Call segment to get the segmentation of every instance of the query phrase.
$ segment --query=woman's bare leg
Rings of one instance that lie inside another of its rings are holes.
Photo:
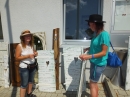
[[[98,97],[98,84],[95,82],[90,81],[90,91],[91,97]]]
[[[29,83],[28,85],[27,92],[29,95],[32,91],[32,89],[33,83]]]
[[[20,88],[20,97],[25,97],[26,92],[26,88]]]

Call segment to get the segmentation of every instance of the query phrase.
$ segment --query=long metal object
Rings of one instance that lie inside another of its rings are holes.
[[[80,77],[79,87],[77,92],[77,96],[75,97],[81,97],[82,93],[83,86],[82,88],[84,80],[85,75],[84,77],[85,73],[85,70],[87,61],[86,60],[82,62],[82,67]]]

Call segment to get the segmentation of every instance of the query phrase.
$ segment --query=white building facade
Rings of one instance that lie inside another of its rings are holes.
[[[47,50],[51,50],[52,48],[53,29],[58,28],[60,29],[60,45],[64,45],[69,44],[74,45],[72,44],[79,46],[77,45],[81,44],[84,46],[89,46],[90,41],[66,41],[65,38],[65,22],[64,24],[65,18],[64,11],[65,5],[63,0],[19,0],[0,0],[0,6],[1,26],[1,33],[3,36],[4,37],[0,39],[1,42],[18,43],[20,42],[20,38],[19,37],[22,31],[26,29],[29,29],[32,33],[39,32],[45,32],[46,34],[46,40]],[[114,8],[113,3],[116,1],[114,0],[99,0],[102,4],[101,8],[102,12],[101,13],[103,16],[103,20],[106,21],[104,29],[109,32],[111,36],[111,40],[113,43],[115,47],[119,47],[123,48],[123,47],[127,48],[128,42],[128,37],[130,34],[130,29],[126,31],[118,32],[113,32],[112,30],[114,18],[113,20],[113,12]],[[84,0],[78,0],[81,2],[86,1]],[[124,1],[122,0],[115,0],[118,1]]]

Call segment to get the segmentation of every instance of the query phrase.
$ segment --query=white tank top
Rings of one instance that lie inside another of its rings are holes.
[[[24,64],[26,63],[30,64],[34,63],[35,62],[34,58],[26,58],[28,59],[21,60],[19,67],[23,68],[27,68],[27,64]],[[27,45],[26,48],[23,48],[21,44],[20,45],[22,50],[21,55],[22,56],[30,54],[33,54],[33,48],[30,48],[32,47]],[[22,62],[26,62],[24,63]]]

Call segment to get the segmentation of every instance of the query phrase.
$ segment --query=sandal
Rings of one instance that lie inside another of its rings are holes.
[[[37,97],[37,96],[31,93],[26,95],[28,96],[26,97]]]

